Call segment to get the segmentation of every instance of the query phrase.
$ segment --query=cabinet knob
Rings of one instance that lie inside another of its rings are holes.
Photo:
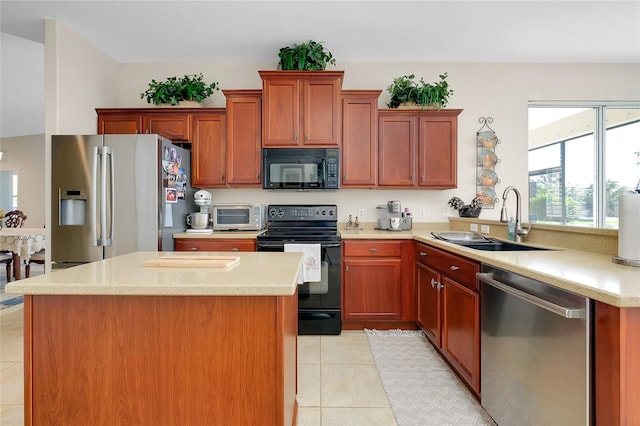
[[[310,138],[308,134],[305,134],[305,139],[307,142]]]
[[[439,281],[437,284],[437,290],[439,291],[445,286],[443,285],[442,285]]]
[[[297,137],[298,137],[296,132],[295,134],[294,132],[294,141],[297,141]]]
[[[373,253],[374,253],[378,251],[378,249],[374,247],[372,247],[368,250]]]
[[[199,249],[196,247],[191,247],[190,250],[192,251],[196,251]]]
[[[431,279],[431,283],[430,281],[432,288],[435,288],[435,286],[437,283],[433,277]]]
[[[450,268],[452,271],[456,271],[460,269],[458,266],[452,265],[451,264]]]
[[[425,180],[425,176],[423,175],[421,175],[421,178],[420,178],[423,183]]]
[[[422,252],[422,251],[418,254],[421,256],[426,256],[426,252]]]

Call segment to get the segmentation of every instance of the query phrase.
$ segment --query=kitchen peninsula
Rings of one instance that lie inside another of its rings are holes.
[[[25,294],[25,425],[197,424],[218,425],[291,425],[296,423],[297,347],[297,275],[302,262],[301,253],[232,253],[240,260],[228,268],[194,267],[145,267],[145,261],[179,253],[137,252],[8,284],[6,292]],[[205,255],[230,253],[201,253]]]

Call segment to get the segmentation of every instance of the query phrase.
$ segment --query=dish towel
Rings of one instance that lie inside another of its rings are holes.
[[[303,264],[298,276],[298,283],[301,284],[304,282],[317,282],[321,281],[321,255],[320,251],[321,247],[320,244],[284,244],[284,252],[299,252],[303,253]]]

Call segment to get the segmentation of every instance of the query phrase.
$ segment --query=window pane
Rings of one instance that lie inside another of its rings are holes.
[[[596,226],[595,217],[593,206],[593,191],[595,179],[595,141],[592,134],[578,138],[570,140],[565,143],[565,221],[567,225],[588,226]]]
[[[618,228],[618,204],[619,196],[623,191],[635,190],[640,178],[640,109],[614,109],[610,108],[605,111],[607,125],[605,146],[606,214],[605,227]]]

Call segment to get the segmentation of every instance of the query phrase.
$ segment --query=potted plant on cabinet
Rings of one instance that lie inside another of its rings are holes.
[[[395,78],[392,84],[388,86],[387,90],[391,95],[390,102],[386,105],[390,108],[411,107],[421,106],[421,108],[434,109],[442,109],[448,104],[449,98],[453,93],[446,80],[448,74],[446,73],[439,75],[440,81],[433,83],[426,83],[422,77],[417,83],[414,74],[399,77]]]
[[[335,66],[336,62],[331,52],[324,47],[321,43],[310,40],[307,43],[295,44],[291,47],[287,46],[279,50],[279,57],[278,70],[320,71],[326,70],[327,63]]]
[[[208,84],[203,81],[203,73],[198,74],[186,75],[182,78],[174,77],[169,77],[165,80],[159,82],[152,79],[146,91],[140,94],[141,99],[146,98],[147,102],[155,105],[188,106],[199,106],[203,101],[214,93],[214,91],[219,90],[219,83],[215,82]]]

